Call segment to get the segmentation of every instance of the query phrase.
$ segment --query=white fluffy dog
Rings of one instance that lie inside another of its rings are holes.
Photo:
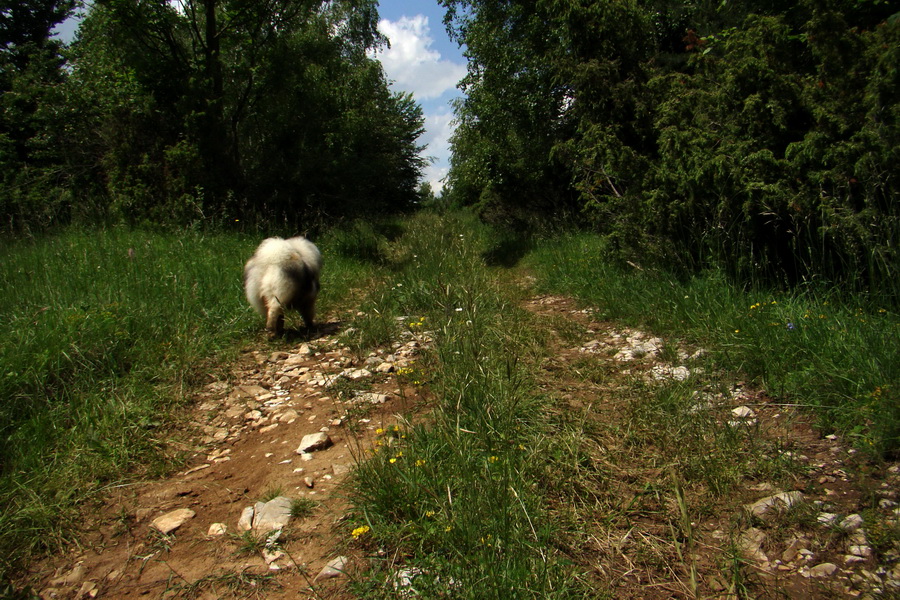
[[[284,329],[284,310],[298,309],[307,327],[313,327],[315,314],[315,303],[320,287],[319,278],[322,265],[321,254],[315,245],[303,237],[285,239],[277,237],[265,239],[246,264],[244,270],[244,282],[247,299],[256,311],[266,318],[266,327],[271,335],[281,335]]]

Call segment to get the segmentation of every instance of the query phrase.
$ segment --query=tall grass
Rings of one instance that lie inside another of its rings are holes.
[[[130,476],[157,473],[172,466],[166,443],[174,434],[178,415],[172,410],[184,404],[190,390],[219,376],[239,346],[249,340],[262,345],[262,320],[246,305],[241,284],[242,266],[262,236],[189,232],[180,234],[113,229],[100,231],[73,230],[50,238],[6,243],[0,250],[0,459],[0,571],[31,552],[52,548],[76,530],[70,527],[80,505],[105,487]],[[322,245],[327,257],[319,314],[327,314],[373,274],[373,268],[357,258],[347,258],[331,249],[334,240],[325,235]]]
[[[733,286],[719,273],[709,273],[683,281],[643,266],[618,264],[608,259],[604,240],[591,235],[568,235],[541,246],[529,257],[529,265],[536,271],[542,290],[573,295],[598,308],[603,316],[684,338],[708,347],[720,368],[745,373],[782,401],[812,407],[824,428],[843,432],[853,437],[859,447],[881,456],[900,453],[900,319],[895,312],[863,296],[848,297],[831,290],[799,290],[791,292],[775,292],[763,289],[744,291]]]
[[[475,221],[459,215],[420,214],[410,221],[406,235],[394,243],[395,273],[386,288],[374,292],[372,302],[387,319],[408,315],[412,333],[433,336],[436,348],[430,360],[416,367],[416,381],[427,381],[437,401],[433,411],[422,423],[384,431],[371,458],[359,467],[354,489],[359,541],[374,548],[386,543],[394,553],[360,585],[369,596],[397,597],[392,578],[400,566],[418,574],[411,585],[426,598],[448,593],[459,598],[517,597],[547,598],[584,597],[588,591],[580,587],[553,544],[558,531],[537,486],[541,460],[534,450],[542,446],[545,400],[536,392],[526,366],[541,348],[512,290],[500,284],[483,262],[492,242],[490,232]]]

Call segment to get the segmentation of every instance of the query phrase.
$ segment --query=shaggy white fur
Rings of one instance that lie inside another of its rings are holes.
[[[305,238],[297,236],[286,240],[276,237],[265,239],[246,264],[244,270],[244,281],[246,296],[249,302],[258,313],[266,318],[266,328],[272,335],[281,335],[284,327],[284,310],[299,309],[307,328],[314,326],[315,304],[320,287],[319,278],[322,265],[321,255],[317,247]]]

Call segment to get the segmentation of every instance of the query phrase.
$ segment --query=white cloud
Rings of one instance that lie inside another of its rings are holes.
[[[379,29],[390,41],[391,48],[377,52],[376,57],[382,64],[389,79],[395,82],[397,88],[413,93],[418,100],[438,98],[449,90],[453,90],[458,82],[466,73],[466,66],[442,58],[438,51],[431,49],[434,40],[430,35],[428,17],[422,14],[411,17],[402,16],[397,22],[384,19],[379,22]]]
[[[425,126],[426,132],[423,137],[422,142],[427,144],[426,154],[435,158],[437,162],[442,163],[448,162],[450,155],[449,145],[451,136],[455,129],[454,120],[454,116],[449,113],[445,112],[436,114],[425,114]]]
[[[446,177],[449,172],[449,167],[436,164],[433,164],[425,168],[423,174],[423,179],[430,184],[432,191],[435,195],[441,195],[444,185],[443,179]]]

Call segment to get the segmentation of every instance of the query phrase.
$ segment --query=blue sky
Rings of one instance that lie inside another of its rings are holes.
[[[377,54],[394,89],[412,93],[424,110],[426,132],[421,141],[429,146],[423,153],[435,160],[425,171],[425,180],[430,182],[434,191],[439,192],[443,186],[442,180],[449,169],[449,138],[452,132],[452,109],[449,101],[461,95],[455,84],[466,74],[465,60],[459,47],[449,39],[443,24],[444,9],[434,0],[379,0],[380,31],[391,41],[391,48]]]
[[[376,54],[396,91],[411,92],[422,107],[425,118],[425,132],[420,142],[427,145],[424,155],[434,160],[425,170],[424,179],[429,182],[436,193],[443,188],[442,180],[449,170],[449,138],[452,133],[453,117],[450,101],[461,95],[455,85],[466,73],[465,61],[460,48],[449,39],[443,24],[444,9],[438,5],[437,0],[379,0],[379,30],[389,38],[391,47]],[[72,18],[57,29],[62,40],[68,42],[74,37],[77,20]]]

